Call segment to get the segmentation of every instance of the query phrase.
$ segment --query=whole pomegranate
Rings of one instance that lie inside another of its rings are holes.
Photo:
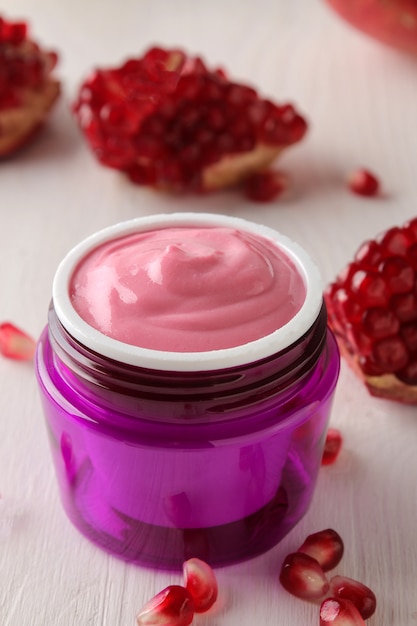
[[[82,84],[72,109],[93,153],[101,164],[123,171],[135,184],[151,186],[159,190],[204,192],[236,184],[269,166],[284,148],[299,141],[306,133],[307,123],[291,104],[279,105],[260,97],[252,87],[229,80],[223,70],[208,68],[201,58],[190,56],[181,50],[153,47],[140,57],[127,60],[120,67],[95,69]],[[262,200],[277,195],[283,186],[271,182],[271,177],[263,177],[261,187],[251,194]]]
[[[413,54],[417,56],[417,0],[326,0],[326,2],[348,22],[365,33],[384,43]]]

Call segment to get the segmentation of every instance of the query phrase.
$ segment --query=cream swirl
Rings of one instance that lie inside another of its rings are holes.
[[[292,260],[273,241],[255,234],[226,227],[186,227],[163,228],[130,234],[109,241],[96,247],[79,262],[70,280],[70,298],[75,311],[90,325],[104,334],[125,343],[145,348],[171,352],[202,352],[239,346],[268,335],[289,322],[301,308],[307,295],[303,279]]]

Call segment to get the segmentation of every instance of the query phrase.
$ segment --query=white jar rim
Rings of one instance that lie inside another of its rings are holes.
[[[83,240],[70,251],[59,264],[53,281],[52,294],[54,309],[59,320],[68,333],[77,341],[89,349],[103,356],[122,363],[149,369],[168,371],[202,371],[219,370],[252,363],[279,353],[292,345],[309,330],[319,315],[323,301],[321,276],[315,263],[303,248],[281,233],[269,227],[236,217],[216,214],[184,212],[178,213],[152,215],[118,223],[97,232]],[[106,242],[129,234],[167,227],[226,227],[248,232],[270,240],[292,260],[303,279],[306,289],[305,299],[300,309],[290,321],[272,333],[243,345],[224,349],[200,352],[172,352],[143,348],[122,342],[104,334],[87,323],[77,312],[72,304],[70,296],[70,282],[75,268],[84,257],[95,248]]]

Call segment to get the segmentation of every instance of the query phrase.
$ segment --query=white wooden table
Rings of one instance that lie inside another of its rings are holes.
[[[60,51],[59,73],[65,90],[47,128],[33,145],[11,160],[0,164],[0,320],[10,319],[37,337],[45,324],[53,274],[62,256],[83,237],[111,223],[151,213],[193,209],[240,215],[279,229],[297,241],[315,257],[327,282],[341,269],[364,239],[417,214],[417,63],[366,38],[347,27],[319,0],[257,0],[213,0],[205,3],[189,0],[100,0],[3,0],[2,9],[8,18],[29,18],[35,38]],[[292,100],[308,116],[311,130],[305,140],[282,157],[281,168],[292,176],[292,193],[284,200],[267,205],[254,205],[236,193],[223,193],[202,198],[172,199],[129,184],[122,176],[97,164],[84,144],[68,109],[82,78],[95,65],[115,65],[128,56],[138,54],[154,42],[164,45],[178,45],[203,55],[209,63],[225,65],[236,79],[255,83],[262,93],[280,101]],[[417,409],[372,398],[343,363],[331,423],[343,431],[345,446],[336,465],[321,469],[316,494],[308,514],[281,544],[266,554],[245,563],[217,570],[221,597],[215,610],[194,620],[199,626],[288,626],[318,624],[318,608],[294,599],[279,586],[278,575],[283,556],[297,547],[307,534],[331,526],[343,536],[347,551],[336,572],[367,582],[377,594],[379,607],[369,626],[412,626],[417,624]],[[60,504],[32,365],[0,360],[0,626],[134,626],[136,613],[145,601],[168,584],[181,582],[178,573],[159,572],[132,566],[107,555],[83,538],[66,519]],[[362,163],[376,171],[384,182],[385,198],[372,200],[356,198],[345,189],[344,175]]]

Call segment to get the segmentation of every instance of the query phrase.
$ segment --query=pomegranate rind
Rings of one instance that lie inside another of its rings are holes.
[[[17,108],[3,109],[0,113],[0,122],[2,131],[0,137],[0,157],[4,157],[9,155],[24,146],[35,134],[41,128],[47,117],[49,112],[58,98],[61,90],[59,81],[52,79],[48,79],[42,89],[38,91],[27,90],[22,94],[21,101],[21,106]]]
[[[260,144],[251,151],[240,155],[230,155],[220,160],[219,162],[208,167],[203,172],[203,188],[207,190],[213,190],[231,186],[235,186],[247,178],[252,174],[263,170],[270,166],[280,154],[284,148],[280,146],[271,146]]]

